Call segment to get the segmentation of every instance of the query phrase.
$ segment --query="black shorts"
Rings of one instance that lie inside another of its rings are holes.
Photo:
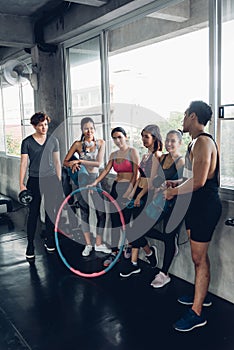
[[[220,218],[222,210],[221,202],[217,192],[207,191],[201,192],[194,192],[191,201],[190,205],[185,217],[185,221],[186,229],[190,229],[190,236],[191,240],[199,242],[209,242],[211,239],[214,232],[216,226]]]

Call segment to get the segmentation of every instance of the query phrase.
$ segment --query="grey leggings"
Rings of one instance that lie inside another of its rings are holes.
[[[100,193],[94,190],[92,195],[91,195],[94,208],[96,214],[97,222],[97,234],[102,236],[104,230],[106,219],[104,200],[103,195]],[[85,232],[90,232],[89,218],[90,214],[90,205],[88,195],[89,191],[87,190],[81,190],[83,191],[77,193],[77,199],[80,209],[81,216],[82,222],[81,221],[82,231]],[[89,176],[88,184],[90,184],[95,181],[95,180],[98,176],[98,174],[94,174],[90,173]],[[96,187],[101,190],[102,189],[100,184],[99,183]]]

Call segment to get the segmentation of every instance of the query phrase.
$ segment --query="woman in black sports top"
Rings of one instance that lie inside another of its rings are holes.
[[[184,165],[185,161],[180,152],[180,148],[182,141],[182,133],[177,130],[171,130],[166,134],[165,146],[167,153],[163,154],[160,158],[160,163],[161,167],[158,173],[160,175],[167,180],[178,180],[183,178],[183,173]],[[150,230],[147,236],[153,238],[163,241],[164,245],[164,249],[163,262],[161,270],[156,274],[154,279],[151,283],[151,286],[155,288],[160,288],[169,283],[171,279],[168,274],[168,271],[170,267],[176,252],[176,236],[180,229],[182,222],[170,233],[166,233],[166,227],[169,220],[174,206],[173,206],[165,216],[163,220],[163,232],[159,232],[155,230]],[[145,243],[144,241],[140,244],[145,245],[147,241]]]

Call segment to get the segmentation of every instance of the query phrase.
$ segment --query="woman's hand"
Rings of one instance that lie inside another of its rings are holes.
[[[174,188],[170,187],[168,187],[163,193],[163,195],[166,200],[170,200],[176,195],[175,190]]]
[[[134,204],[135,207],[140,207],[141,203],[141,199],[138,195],[135,199]]]
[[[87,185],[86,187],[96,187],[97,186],[97,182],[95,181],[92,183]]]
[[[72,171],[72,173],[76,173],[75,172],[80,170],[80,161],[78,160],[76,161],[74,161],[74,162],[70,167]]]
[[[173,188],[177,186],[178,186],[178,180],[166,180],[166,186],[168,187],[172,187]]]

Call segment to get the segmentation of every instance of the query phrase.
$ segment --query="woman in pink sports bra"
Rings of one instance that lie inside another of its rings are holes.
[[[130,221],[132,211],[126,207],[126,203],[131,199],[131,195],[138,177],[139,153],[134,147],[130,147],[127,143],[127,135],[125,130],[121,127],[116,127],[111,131],[111,136],[115,144],[119,149],[111,153],[109,160],[104,170],[94,182],[90,186],[95,186],[107,176],[112,168],[116,173],[116,177],[112,185],[110,194],[118,203],[122,211],[126,226]],[[104,261],[104,266],[108,266],[114,259],[118,250],[118,244],[120,236],[120,229],[122,226],[120,219],[119,214],[114,205],[110,204],[110,212],[112,228],[112,253],[108,259]]]

